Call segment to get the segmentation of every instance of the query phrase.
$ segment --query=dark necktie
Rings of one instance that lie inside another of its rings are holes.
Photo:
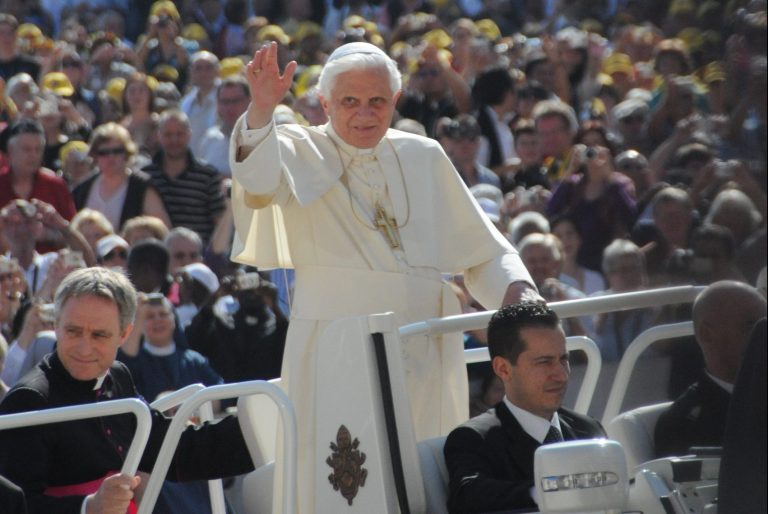
[[[560,432],[556,427],[551,425],[547,434],[542,444],[549,444],[563,441],[563,438]]]

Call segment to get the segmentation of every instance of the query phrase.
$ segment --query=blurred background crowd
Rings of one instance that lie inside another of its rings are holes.
[[[727,278],[766,286],[766,2],[753,0],[165,0],[0,0],[0,363],[6,362],[1,378],[9,386],[52,344],[50,302],[57,285],[71,269],[89,264],[124,268],[143,295],[136,340],[126,348],[126,359],[152,370],[144,355],[176,358],[190,373],[147,385],[146,395],[203,380],[211,383],[278,376],[290,308],[291,272],[242,269],[228,260],[233,230],[227,145],[234,123],[249,105],[249,89],[242,73],[253,52],[268,42],[277,42],[281,64],[298,61],[293,88],[275,115],[276,122],[321,125],[327,121],[314,86],[325,59],[337,45],[363,40],[382,47],[399,65],[405,81],[394,127],[438,140],[487,215],[517,248],[544,298],[553,301],[678,284],[707,284]],[[616,361],[637,334],[656,323],[691,317],[676,310],[649,309],[567,320],[567,334],[593,336],[607,361]],[[472,406],[483,411],[499,393],[490,374],[479,371]],[[467,312],[486,308],[470,298],[459,277],[451,277]],[[669,394],[681,391],[691,374],[674,372]],[[700,368],[685,351],[675,358],[683,370]],[[466,334],[467,348],[485,344],[481,331]]]

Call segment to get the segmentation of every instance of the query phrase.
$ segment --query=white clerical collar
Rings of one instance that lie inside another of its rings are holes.
[[[175,342],[171,342],[171,344],[167,346],[161,346],[163,347],[153,345],[146,341],[144,341],[142,345],[145,351],[154,356],[162,357],[172,355],[176,351],[176,347]]]
[[[515,405],[504,395],[503,401],[506,406],[515,417],[525,431],[528,434],[540,443],[543,443],[551,426],[557,428],[562,435],[562,430],[560,426],[558,413],[556,411],[551,420],[547,420]]]
[[[734,385],[727,382],[714,376],[707,371],[705,371],[707,375],[711,380],[730,394],[733,394]]]
[[[373,155],[377,154],[385,139],[380,140],[376,146],[372,148],[358,148],[344,141],[335,131],[330,121],[325,126],[326,132],[342,152],[351,157],[356,157],[360,156]]]
[[[102,375],[98,377],[97,376],[96,382],[92,390],[97,391],[95,390],[99,390],[102,386],[105,379],[109,372],[109,370]]]

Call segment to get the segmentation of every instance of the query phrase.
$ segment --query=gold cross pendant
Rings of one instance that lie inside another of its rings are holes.
[[[398,238],[396,222],[394,218],[389,217],[383,207],[377,203],[375,207],[375,214],[374,223],[378,230],[380,230],[388,241],[392,249],[400,248],[400,244]]]

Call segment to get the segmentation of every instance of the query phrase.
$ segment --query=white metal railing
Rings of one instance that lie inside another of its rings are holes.
[[[573,410],[584,415],[588,412],[599,378],[602,365],[602,358],[599,349],[594,341],[587,337],[583,336],[571,336],[566,339],[566,347],[569,352],[576,351],[583,351],[587,357],[587,367],[574,405]],[[465,350],[465,359],[467,363],[485,362],[490,360],[489,349],[486,347]]]
[[[655,326],[648,329],[637,336],[627,348],[620,361],[602,417],[602,422],[605,426],[619,414],[628,386],[631,375],[639,356],[651,345],[662,340],[693,335],[693,321]]]
[[[670,304],[691,303],[704,288],[700,286],[679,286],[647,290],[549,303],[548,306],[554,310],[560,318],[566,318],[610,312],[652,307]],[[436,335],[455,332],[461,332],[486,328],[489,320],[495,311],[482,312],[430,319],[400,327],[399,331],[401,338],[405,339],[409,337],[420,335]]]
[[[10,414],[0,416],[0,429],[8,429],[100,417],[129,413],[134,414],[137,419],[137,428],[121,469],[121,473],[133,476],[137,471],[142,456],[151,431],[151,416],[147,404],[135,398],[127,398],[82,405],[77,405],[41,410]]]
[[[284,432],[283,445],[283,458],[285,462],[283,473],[283,510],[285,514],[295,514],[297,490],[296,483],[297,453],[297,425],[294,409],[286,394],[277,386],[261,380],[253,381],[221,385],[208,387],[195,393],[182,404],[172,421],[157,457],[154,468],[141,502],[138,514],[150,514],[157,500],[163,480],[166,475],[182,433],[186,427],[186,420],[202,405],[213,400],[258,394],[266,394],[277,404]]]
[[[204,385],[200,383],[191,384],[155,400],[149,405],[155,409],[162,412],[177,407],[197,392],[204,389]],[[226,514],[226,504],[223,487],[222,479],[208,480],[208,487],[211,506],[212,514]],[[201,421],[210,421],[214,419],[212,406],[210,402],[200,405],[199,414]]]

